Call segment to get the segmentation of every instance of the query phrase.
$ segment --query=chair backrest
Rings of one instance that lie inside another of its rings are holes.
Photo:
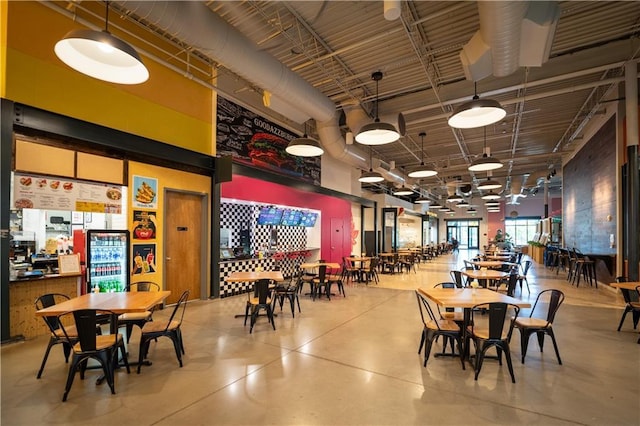
[[[532,262],[531,260],[527,260],[524,265],[522,275],[525,276],[526,276],[528,271],[532,264]]]
[[[165,330],[169,328],[169,327],[173,321],[178,321],[179,324],[181,324],[183,319],[186,308],[187,303],[190,292],[189,290],[185,290],[180,297],[178,301],[174,307],[174,309],[167,323]],[[260,282],[266,289],[265,295],[266,293],[268,296],[268,292],[269,280],[259,280],[256,284],[257,287]],[[258,297],[261,297],[259,291]],[[265,304],[266,302],[266,295],[265,297]]]
[[[438,287],[447,288],[454,289],[452,288],[457,288],[457,283],[451,282],[442,282],[437,284],[436,285],[435,283],[434,288]]]
[[[518,275],[513,273],[510,273],[507,285],[507,290],[506,294],[509,296],[513,297],[514,296],[517,283],[518,279]]]
[[[482,321],[474,320],[474,317],[478,311],[487,314],[488,314],[488,340],[503,340],[509,333],[504,334],[505,326],[508,328],[508,332],[510,332],[519,313],[520,309],[517,305],[501,302],[494,302],[492,303],[488,303],[476,305],[471,309],[471,324],[472,330]],[[513,312],[513,316],[507,317],[508,312]]]
[[[318,279],[321,284],[325,282],[326,280],[326,276],[327,266],[325,265],[320,265],[318,268]]]
[[[560,306],[563,302],[565,297],[563,292],[559,290],[555,289],[548,289],[540,292],[537,297],[529,316],[532,317],[535,311],[537,305],[539,301],[544,301],[548,296],[548,308],[546,316],[547,323],[553,323],[556,314]]]
[[[458,288],[462,288],[464,286],[462,276],[462,272],[458,270],[453,270],[449,272],[453,280],[456,284]]]
[[[126,287],[125,291],[130,292],[132,291],[145,292],[153,291],[158,292],[160,291],[160,286],[154,282],[146,281],[141,281],[139,282],[131,283]]]
[[[117,321],[118,315],[112,311],[96,309],[82,309],[65,313],[58,317],[64,334],[69,339],[73,336],[70,336],[65,328],[63,318],[72,315],[74,319],[77,337],[82,352],[89,352],[97,350],[96,344],[97,328],[104,323],[105,318],[109,318],[110,334],[117,334]]]
[[[39,296],[34,302],[35,309],[38,310],[53,306],[57,304],[70,299],[70,297],[64,294],[58,293],[50,293]],[[60,327],[59,317],[55,316],[42,316],[43,319],[52,333],[55,333]]]
[[[421,294],[420,294],[418,290],[414,290],[416,295],[420,313],[423,322],[426,326],[427,320],[425,320],[424,311],[426,311],[428,315],[430,321],[434,322],[439,328],[438,322],[435,315],[428,302],[426,298]]]

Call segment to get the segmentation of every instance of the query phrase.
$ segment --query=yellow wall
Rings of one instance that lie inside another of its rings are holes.
[[[164,214],[164,189],[186,190],[210,195],[211,181],[209,177],[131,161],[128,163],[129,179],[129,209],[128,213],[129,221],[129,230],[133,233],[132,199],[135,195],[135,189],[133,185],[133,175],[155,178],[158,182],[157,194],[156,227],[156,240],[137,241],[142,244],[156,243],[156,273],[151,277],[145,274],[136,275],[132,277],[132,282],[147,280],[151,280],[157,283],[164,283],[162,259],[164,259],[163,238]],[[203,261],[210,262],[212,254],[208,251]],[[206,224],[211,224],[211,211],[208,211]],[[207,283],[211,279],[209,275],[210,267],[208,262],[207,267]],[[207,247],[210,247],[209,231],[207,233]],[[136,208],[134,210],[146,210]],[[133,260],[133,252],[130,256]],[[132,239],[132,243],[137,242]]]
[[[211,90],[188,79],[143,56],[144,61],[150,72],[150,79],[141,85],[118,85],[97,80],[74,71],[56,57],[53,50],[54,44],[70,30],[83,27],[38,2],[0,1],[2,56],[0,60],[1,73],[0,92],[4,98],[101,125],[211,155],[215,155],[213,112],[215,96]]]

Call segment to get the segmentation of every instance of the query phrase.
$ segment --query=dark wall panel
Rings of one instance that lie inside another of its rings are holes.
[[[609,235],[615,234],[616,214],[616,138],[615,117],[612,117],[577,154],[563,169],[563,220],[564,240],[566,247],[575,247],[586,253],[615,253],[615,249],[610,248]]]

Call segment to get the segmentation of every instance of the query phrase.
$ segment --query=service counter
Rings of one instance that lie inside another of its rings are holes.
[[[319,254],[319,248],[308,248],[306,249],[280,251],[271,251],[265,254],[262,258],[256,257],[251,258],[222,260],[219,264],[220,270],[220,298],[232,296],[239,294],[245,293],[254,287],[252,282],[226,282],[225,278],[232,273],[239,271],[244,272],[255,271],[260,268],[265,271],[274,270],[277,266],[285,278],[293,276],[298,269],[300,264],[310,260],[316,260]]]
[[[78,296],[81,283],[81,274],[67,275],[52,274],[43,276],[11,279],[9,285],[10,331],[10,336],[15,337],[22,336],[27,339],[51,333],[42,319],[35,316],[35,311],[34,301],[40,296],[49,293],[59,293],[64,294],[72,298]]]

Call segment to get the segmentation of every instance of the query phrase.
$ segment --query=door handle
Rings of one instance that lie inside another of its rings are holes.
[[[170,261],[171,259],[171,257],[166,257],[166,259],[165,257],[166,261]]]

